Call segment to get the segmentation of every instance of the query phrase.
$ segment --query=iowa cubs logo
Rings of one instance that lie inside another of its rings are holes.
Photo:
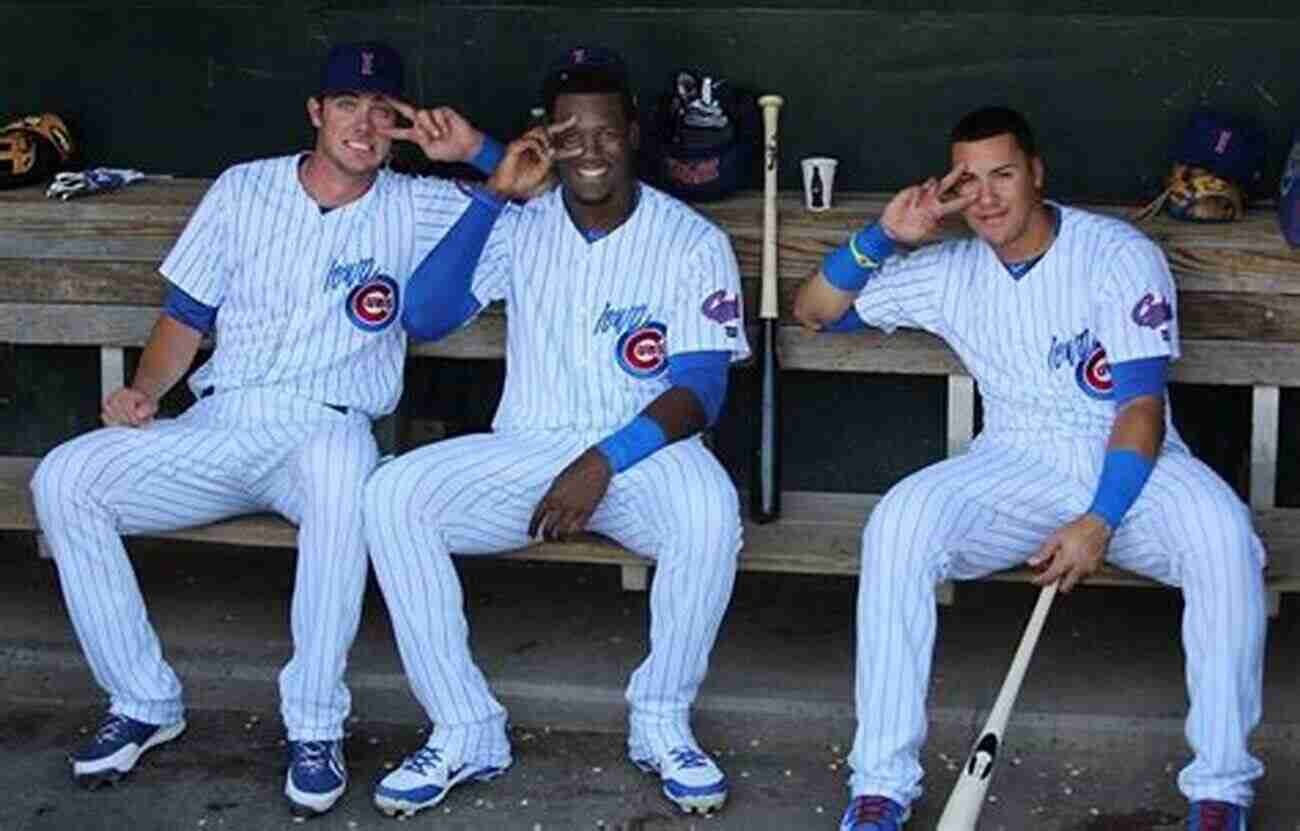
[[[395,319],[399,306],[399,287],[395,280],[389,276],[380,274],[360,283],[349,292],[346,301],[347,316],[356,327],[367,332],[377,332],[387,328]]]
[[[1085,394],[1095,399],[1102,400],[1107,400],[1111,398],[1113,385],[1110,368],[1105,351],[1101,346],[1097,345],[1085,360],[1080,362],[1076,368],[1076,381]]]
[[[616,357],[620,366],[631,375],[638,378],[652,378],[662,373],[666,367],[666,328],[664,324],[651,321],[624,333],[616,343]]]

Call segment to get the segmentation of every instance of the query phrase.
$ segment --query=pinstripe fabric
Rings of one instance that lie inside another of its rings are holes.
[[[366,486],[367,537],[414,692],[435,725],[432,744],[449,749],[467,761],[496,766],[509,758],[504,714],[470,655],[460,586],[450,555],[488,554],[526,546],[528,519],[556,476],[578,455],[633,418],[668,387],[665,358],[672,353],[729,350],[737,360],[748,355],[741,316],[738,269],[727,236],[682,203],[643,184],[637,206],[624,224],[596,242],[587,241],[569,218],[559,188],[499,217],[474,275],[471,289],[481,305],[504,299],[508,315],[506,384],[491,435],[471,436],[419,449],[381,467]],[[670,445],[615,477],[588,526],[658,563],[651,591],[651,652],[629,682],[632,751],[689,741],[689,712],[731,591],[741,531],[735,486],[697,437]]]
[[[1018,280],[1009,276],[988,246],[977,240],[946,243],[892,260],[856,301],[857,312],[871,325],[922,327],[942,336],[958,351],[984,396],[985,428],[967,454],[927,468],[897,483],[875,507],[864,531],[858,604],[856,694],[858,726],[850,759],[853,794],[878,794],[907,805],[921,795],[919,753],[926,734],[925,700],[936,628],[934,585],[941,580],[975,578],[1024,563],[1046,536],[1087,510],[1096,486],[1113,417],[1107,355],[1117,362],[1178,353],[1172,282],[1160,250],[1124,223],[1063,207],[1061,234],[1037,266]],[[1181,588],[1186,602],[1182,630],[1190,705],[1186,731],[1195,758],[1179,775],[1179,786],[1190,800],[1214,799],[1249,805],[1263,767],[1247,750],[1247,737],[1260,718],[1264,619],[1262,572],[1265,555],[1246,508],[1226,484],[1191,454],[1171,427],[1150,479],[1109,545],[1107,562]]]
[[[159,270],[172,282],[201,302],[218,308],[213,356],[190,379],[195,393],[210,386],[220,389],[267,387],[293,391],[306,398],[356,408],[375,417],[392,411],[400,395],[406,342],[398,319],[402,289],[421,256],[433,247],[467,205],[468,198],[449,181],[401,176],[384,169],[364,196],[323,214],[298,181],[299,155],[238,164],[215,181]]]
[[[388,604],[403,662],[416,696],[435,725],[434,745],[451,747],[466,761],[497,765],[510,757],[504,731],[505,714],[470,655],[461,586],[450,555],[484,555],[528,546],[527,525],[534,509],[559,471],[601,437],[594,434],[519,431],[468,436],[423,447],[380,466],[366,487],[367,536],[375,569]],[[708,658],[731,592],[741,535],[736,494],[726,473],[696,437],[667,446],[615,478],[588,527],[657,562],[650,598],[650,654],[632,676],[628,689],[633,742],[640,745],[680,738],[688,728],[689,710],[707,667]]]
[[[53,450],[39,467],[32,484],[40,524],[54,552],[70,616],[97,682],[109,693],[111,711],[154,724],[174,722],[182,713],[181,685],[162,655],[119,534],[182,528],[248,512],[275,511],[299,525],[298,559],[291,613],[294,654],[280,676],[282,711],[291,740],[338,740],[351,702],[342,678],[358,622],[367,564],[361,510],[363,485],[378,458],[368,416],[390,411],[400,395],[405,338],[399,325],[400,294],[418,257],[431,248],[465,207],[465,197],[450,183],[381,172],[364,197],[323,214],[297,181],[299,155],[249,163],[227,170],[211,188],[160,269],[170,280],[203,303],[218,306],[215,352],[192,378],[194,391],[217,388],[176,420],[159,420],[143,429],[107,428],[84,435]],[[350,407],[345,416],[324,403]]]
[[[616,231],[594,243],[588,242],[568,217],[559,187],[520,208],[511,208],[498,221],[474,277],[472,291],[481,305],[504,299],[509,317],[506,384],[493,426],[497,431],[574,429],[610,432],[626,424],[669,386],[662,359],[668,355],[694,351],[728,351],[739,361],[750,355],[743,326],[738,267],[728,239],[721,230],[681,202],[644,184],[634,213]],[[634,349],[640,332],[646,353],[638,375],[631,372],[624,350]],[[649,330],[658,324],[666,332],[661,340]]]

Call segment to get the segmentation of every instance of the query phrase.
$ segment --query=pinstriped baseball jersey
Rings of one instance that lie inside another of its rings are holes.
[[[670,355],[695,351],[729,351],[737,361],[750,354],[743,326],[738,267],[728,239],[720,229],[681,202],[644,184],[636,208],[622,227],[590,243],[570,219],[559,188],[518,208],[511,208],[497,221],[474,276],[472,290],[481,305],[504,299],[509,317],[507,341],[507,379],[493,427],[497,430],[554,429],[606,432],[622,427],[668,387],[665,362]]]
[[[465,197],[448,181],[404,176],[382,169],[365,196],[324,213],[303,188],[298,177],[299,155],[255,161],[230,168],[215,181],[159,270],[172,282],[205,305],[219,307],[216,323],[216,350],[190,381],[195,392],[211,386],[223,390],[270,386],[313,400],[356,408],[373,416],[391,412],[400,396],[406,338],[398,321],[402,290],[418,259],[432,247],[464,208]]]
[[[898,326],[923,328],[944,338],[957,352],[978,384],[984,401],[985,429],[992,433],[1039,437],[1108,437],[1114,416],[1109,364],[1151,357],[1177,358],[1179,351],[1174,284],[1162,251],[1142,233],[1124,221],[1060,205],[1061,216],[1059,235],[1038,263],[1018,279],[1007,272],[988,243],[976,238],[943,242],[888,260],[855,300],[857,312],[867,324],[890,331]],[[1182,446],[1170,422],[1167,442]]]

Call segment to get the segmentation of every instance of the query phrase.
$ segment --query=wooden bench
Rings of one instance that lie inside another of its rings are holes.
[[[82,346],[99,348],[102,389],[112,389],[125,382],[125,349],[145,344],[164,290],[155,270],[209,183],[205,179],[139,183],[119,192],[66,203],[46,200],[37,188],[0,192],[0,344]],[[1271,557],[1268,585],[1273,612],[1280,592],[1300,590],[1300,508],[1278,508],[1275,503],[1281,386],[1300,386],[1300,254],[1287,249],[1270,211],[1255,211],[1246,221],[1230,225],[1188,225],[1158,218],[1145,228],[1165,249],[1178,277],[1184,357],[1172,366],[1175,382],[1251,387],[1252,391],[1250,502]],[[948,454],[962,453],[972,439],[977,401],[974,384],[954,354],[937,338],[918,332],[811,335],[789,323],[781,329],[781,359],[786,370],[913,374],[946,377]],[[861,527],[878,495],[786,491],[782,519],[769,525],[746,524],[742,570],[856,575]],[[781,199],[780,264],[782,318],[787,321],[795,287],[822,255],[884,206],[881,196],[842,194],[834,210],[819,214],[804,212],[796,193]],[[742,194],[702,209],[730,233],[744,277],[749,316],[753,319],[762,225],[760,195]],[[627,588],[646,587],[647,562],[593,536],[576,542],[538,545],[510,555],[531,560],[617,564]],[[413,345],[410,355],[460,359],[500,359],[504,354],[505,318],[492,309],[471,326],[438,343]],[[295,529],[276,517],[254,515],[160,537],[265,546],[294,546]],[[0,457],[0,529],[37,530],[27,486],[36,459]],[[1156,584],[1110,568],[1090,583],[1147,586]],[[993,579],[1026,580],[1021,568],[995,575]],[[955,224],[946,234],[963,233]],[[951,600],[950,586],[940,597]]]

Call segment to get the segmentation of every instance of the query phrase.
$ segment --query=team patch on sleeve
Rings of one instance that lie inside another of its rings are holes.
[[[650,321],[629,330],[618,339],[616,346],[616,359],[624,371],[637,378],[650,378],[660,375],[666,368],[667,363],[666,346],[666,326],[658,322]]]
[[[1150,328],[1159,332],[1164,340],[1169,340],[1169,323],[1173,318],[1172,304],[1158,292],[1148,291],[1135,305],[1131,313],[1131,320],[1140,327]]]
[[[737,323],[740,318],[740,299],[738,294],[729,294],[726,290],[720,289],[706,296],[699,310],[704,317],[724,327],[725,334],[729,337],[736,337],[738,333]]]
[[[367,332],[379,332],[390,326],[396,317],[399,307],[399,287],[396,281],[387,275],[379,274],[355,286],[349,293],[346,300],[346,313],[351,322],[360,329]]]

